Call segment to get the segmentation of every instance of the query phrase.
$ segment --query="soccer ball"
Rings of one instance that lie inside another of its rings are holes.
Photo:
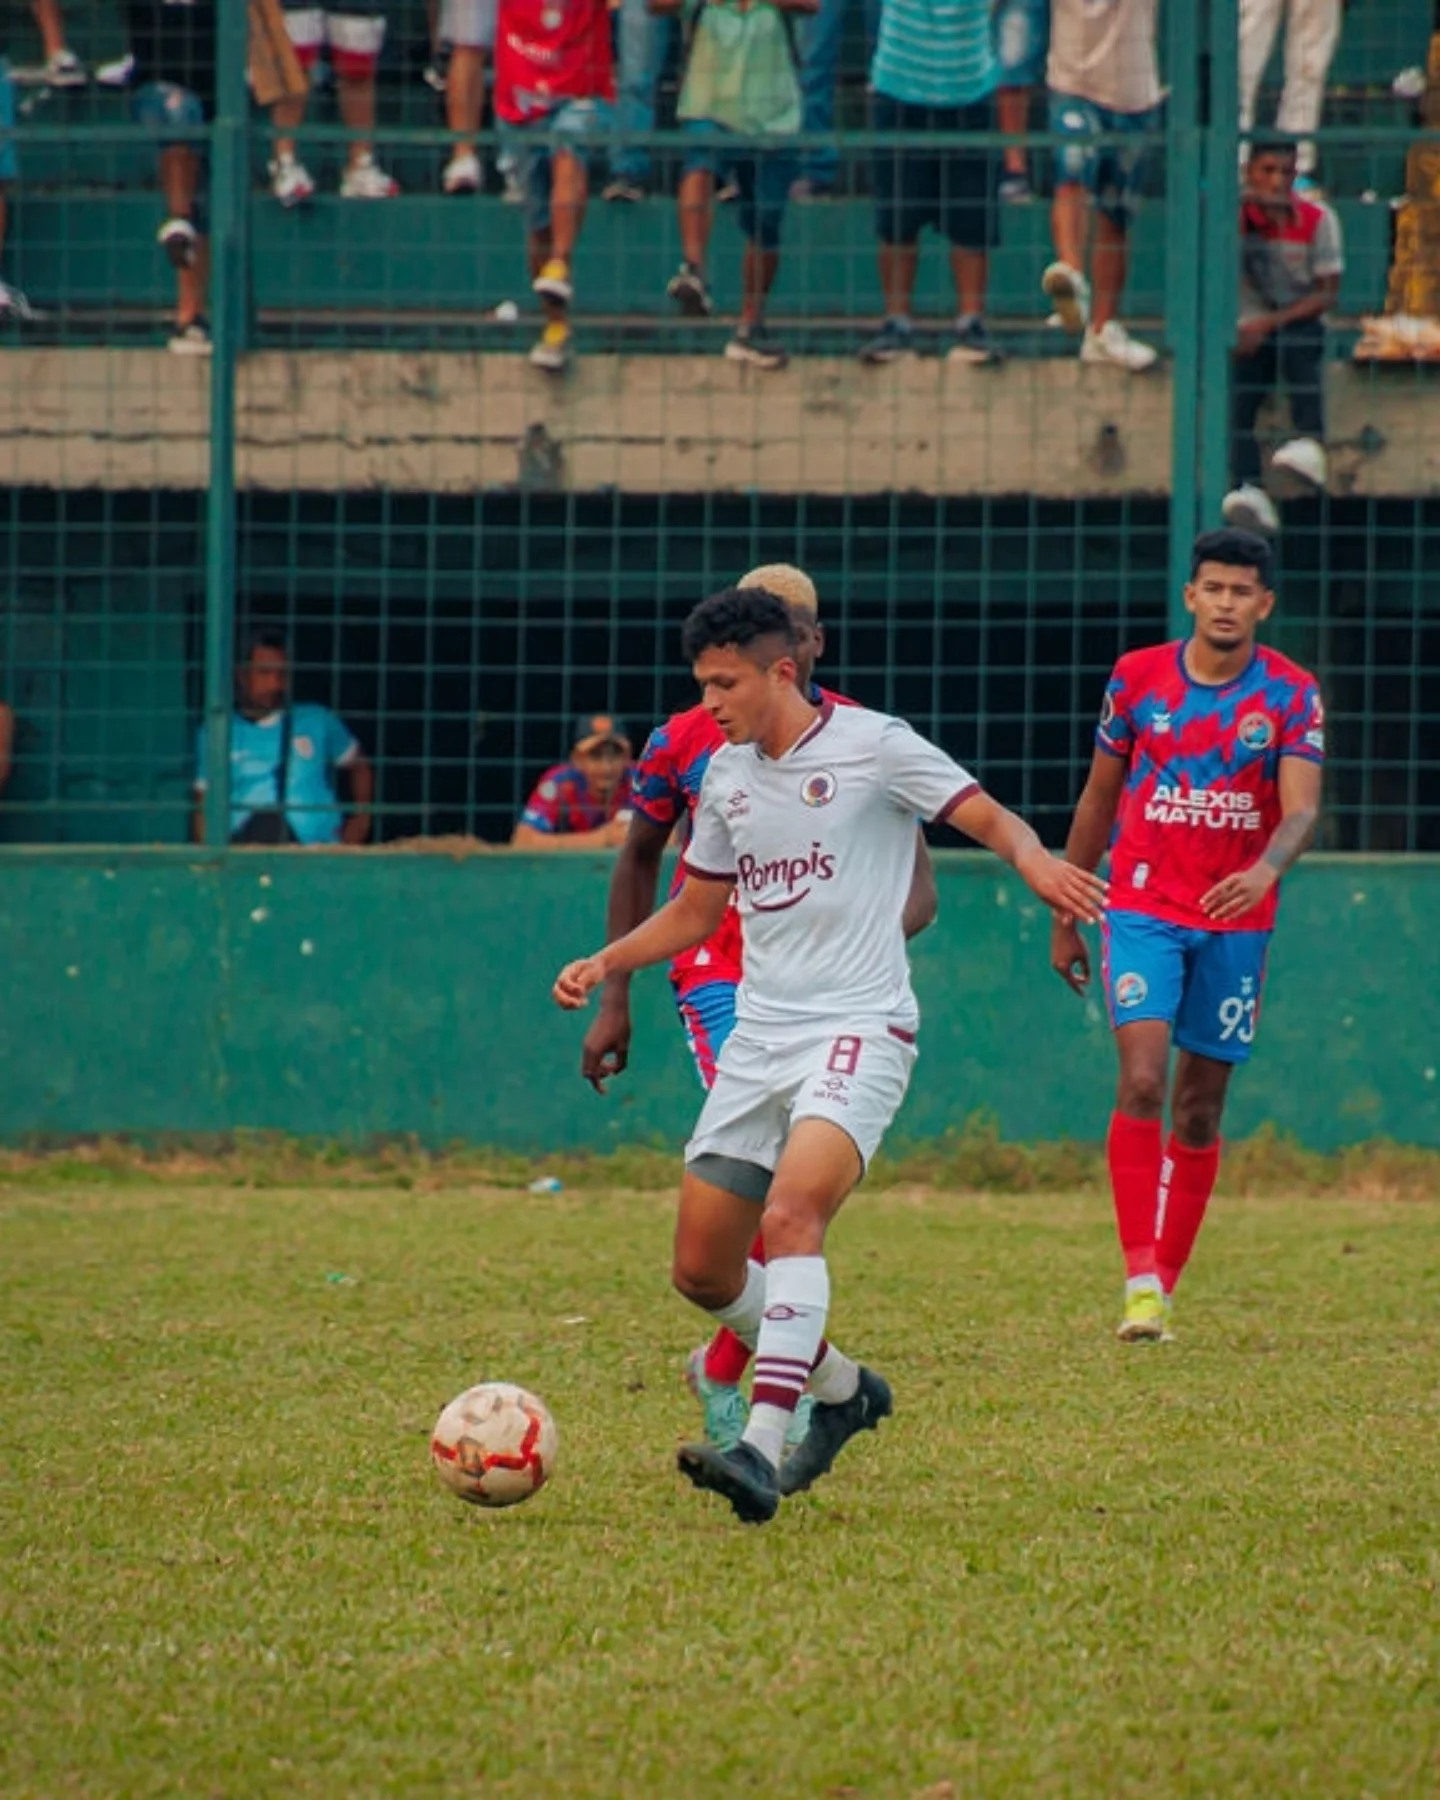
[[[513,1384],[494,1382],[475,1385],[450,1402],[442,1411],[432,1432],[431,1458],[443,1486],[465,1501],[492,1509],[515,1505],[539,1491],[553,1471],[559,1438],[552,1415],[537,1396]]]

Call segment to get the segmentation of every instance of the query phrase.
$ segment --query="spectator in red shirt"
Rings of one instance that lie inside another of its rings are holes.
[[[535,850],[586,850],[618,847],[624,842],[630,822],[633,761],[632,742],[624,725],[610,714],[585,714],[578,720],[570,760],[547,770],[532,793],[510,840],[514,847]]]
[[[572,261],[588,198],[590,167],[611,127],[615,94],[608,0],[500,0],[494,60],[494,105],[502,136],[515,159],[517,180],[524,197],[532,287],[542,302],[547,323],[529,358],[535,367],[562,374],[571,360]]]

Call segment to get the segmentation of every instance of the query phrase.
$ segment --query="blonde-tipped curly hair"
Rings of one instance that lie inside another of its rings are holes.
[[[782,601],[789,607],[818,616],[818,594],[813,580],[800,568],[787,564],[773,564],[758,567],[746,574],[737,585],[743,589],[763,589]]]

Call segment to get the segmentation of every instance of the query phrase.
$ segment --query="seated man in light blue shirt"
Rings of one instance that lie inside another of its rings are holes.
[[[289,661],[286,643],[278,633],[256,633],[236,674],[237,704],[231,727],[231,842],[257,844],[363,844],[370,834],[375,775],[356,738],[338,716],[321,705],[289,702]],[[198,738],[196,789],[197,804],[191,828],[195,842],[203,841],[203,795],[207,786],[207,737],[202,725]],[[335,770],[346,771],[352,807],[348,818],[342,813],[335,782]]]

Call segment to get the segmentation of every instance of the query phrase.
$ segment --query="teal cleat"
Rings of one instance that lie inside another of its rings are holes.
[[[704,1373],[705,1346],[691,1352],[687,1362],[686,1383],[702,1408],[706,1441],[722,1452],[729,1452],[740,1443],[748,1421],[749,1405],[739,1387],[711,1381]]]
[[[786,1433],[785,1444],[785,1452],[787,1456],[803,1442],[809,1431],[813,1412],[816,1403],[813,1396],[807,1393],[800,1398]]]

